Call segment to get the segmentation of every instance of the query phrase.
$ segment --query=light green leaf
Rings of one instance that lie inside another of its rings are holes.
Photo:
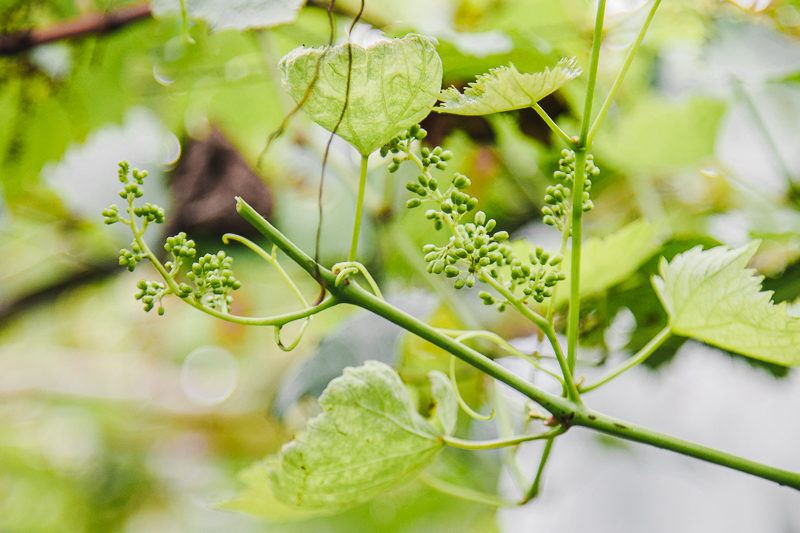
[[[668,263],[664,259],[659,266],[660,275],[653,278],[654,286],[670,318],[670,328],[676,334],[694,338],[719,347],[758,359],[787,366],[800,365],[800,319],[787,315],[785,303],[774,305],[771,301],[771,292],[761,292],[761,276],[753,276],[753,270],[745,268],[760,245],[757,241],[732,251],[725,246],[703,251],[699,246],[676,256]]]
[[[277,522],[299,521],[326,514],[321,510],[299,508],[286,505],[277,500],[269,483],[269,469],[275,461],[274,456],[272,459],[256,463],[239,474],[240,480],[246,484],[246,488],[233,499],[214,506],[220,509],[244,512],[270,521]]]
[[[208,23],[213,30],[233,29],[242,31],[253,28],[267,28],[283,24],[291,23],[295,21],[305,1],[301,0],[186,0],[186,9],[188,17],[203,20]],[[152,0],[152,9],[155,17],[162,18],[180,16],[181,12],[180,0]]]
[[[581,280],[580,289],[581,299],[599,294],[624,281],[659,250],[664,240],[664,230],[661,225],[651,223],[645,219],[639,219],[627,225],[618,231],[604,238],[590,238],[583,243],[581,249]],[[567,278],[560,282],[556,297],[556,305],[560,306],[567,303],[569,295],[571,255],[568,250],[561,264],[561,270]],[[525,261],[535,246],[527,241],[516,241],[512,246],[516,254]]]
[[[443,445],[434,426],[418,414],[405,386],[396,372],[386,364],[368,360],[364,366],[346,368],[343,375],[332,381],[318,400],[324,412],[309,422],[307,431],[283,447],[275,463],[269,467],[269,484],[277,500],[292,509],[335,512],[357,504],[413,478],[420,470],[428,465]],[[452,389],[442,383],[447,377],[431,373],[434,399],[438,402],[435,411],[438,425],[443,426],[448,434],[454,427],[457,405]]]
[[[348,47],[352,50],[352,64],[348,105],[336,133],[346,140],[364,155],[370,154],[401,132],[425,118],[430,112],[441,86],[442,76],[442,63],[431,41],[423,36],[411,34],[403,38],[379,42],[366,48],[353,44],[343,44],[328,50],[324,48],[299,48],[286,55],[280,62],[283,86],[298,104],[302,102],[317,70],[317,62],[321,61],[318,78],[302,108],[316,123],[333,132],[344,107],[347,93]]]
[[[558,89],[582,73],[575,58],[570,59],[564,58],[552,70],[546,69],[542,72],[531,74],[520,73],[513,65],[490,70],[488,74],[481,75],[465,89],[463,94],[453,87],[443,90],[439,96],[442,106],[434,108],[437,112],[464,115],[483,115],[530,107],[535,103]]]
[[[596,154],[615,167],[634,174],[638,172],[681,168],[696,164],[713,153],[717,131],[725,110],[725,103],[709,96],[695,96],[681,102],[666,98],[649,98],[641,100],[628,112],[621,116],[614,130],[598,136],[593,149]]]
[[[599,294],[629,278],[636,270],[659,250],[664,240],[664,229],[661,225],[652,223],[645,219],[638,219],[605,238],[591,238],[586,240],[581,247],[581,277],[580,292],[582,298]],[[559,293],[558,302],[563,303],[567,301],[569,290],[562,287],[569,287],[571,254],[567,253],[563,262],[562,271],[567,276]]]
[[[451,435],[455,430],[457,421],[458,409],[458,404],[454,389],[449,377],[440,371],[431,371],[428,375],[431,382],[431,395],[436,404],[434,412],[435,417],[432,421],[444,434]]]

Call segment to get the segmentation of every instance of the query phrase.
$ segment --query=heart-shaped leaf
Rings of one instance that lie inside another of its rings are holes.
[[[443,445],[439,435],[450,435],[455,428],[458,406],[450,380],[443,373],[436,371],[430,373],[432,397],[435,403],[434,416],[428,420],[419,415],[405,386],[396,371],[384,363],[368,360],[363,366],[346,368],[343,375],[331,381],[318,400],[324,412],[309,422],[306,432],[284,446],[279,455],[254,466],[243,475],[248,488],[234,500],[222,505],[227,508],[242,510],[274,520],[304,519],[314,515],[336,513],[410,480],[431,462]]]
[[[431,41],[423,36],[411,34],[403,38],[379,42],[366,48],[349,43],[330,48],[299,48],[286,55],[280,62],[283,86],[298,104],[303,102],[303,110],[316,122],[331,132],[335,129],[347,100],[347,106],[336,133],[353,145],[362,155],[368,155],[385,144],[399,133],[424,119],[429,113],[441,88],[442,76],[441,61]],[[348,99],[347,93],[350,52],[352,56]],[[313,83],[310,93],[305,99],[308,87]],[[319,61],[319,74],[315,80]]]
[[[441,92],[438,99],[442,101],[442,106],[434,108],[437,112],[464,115],[484,115],[529,107],[546,96],[552,93],[582,73],[575,58],[569,59],[564,58],[558,62],[552,70],[546,69],[542,72],[531,74],[520,73],[513,65],[490,70],[488,74],[481,75],[461,93],[456,89],[451,87]]]

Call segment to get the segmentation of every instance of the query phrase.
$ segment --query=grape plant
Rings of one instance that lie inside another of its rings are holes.
[[[594,110],[606,1],[598,1],[588,71],[584,73],[575,58],[566,58],[539,73],[523,73],[512,65],[495,67],[462,90],[442,87],[442,63],[432,39],[415,33],[363,47],[353,43],[293,50],[280,61],[281,82],[288,93],[311,120],[344,139],[360,154],[361,168],[350,250],[345,262],[325,266],[296,245],[241,198],[236,199],[236,210],[274,246],[270,251],[239,235],[226,235],[223,240],[241,243],[272,265],[297,298],[301,309],[276,316],[250,317],[235,315],[231,304],[237,292],[247,290],[233,273],[233,259],[223,251],[198,257],[194,243],[184,232],[168,238],[163,248],[170,260],[162,262],[143,237],[149,226],[164,223],[164,210],[152,204],[137,205],[148,173],[119,164],[123,208],[113,205],[103,212],[106,224],[127,224],[134,238],[130,248],[120,251],[119,263],[132,272],[141,261],[149,261],[161,277],[156,281],[140,280],[136,297],[147,311],[165,312],[161,301],[170,296],[221,320],[245,325],[274,327],[277,344],[287,351],[295,347],[314,316],[339,304],[359,307],[442,349],[451,355],[450,372],[429,373],[432,408],[422,411],[394,368],[372,360],[331,381],[319,399],[322,413],[308,421],[306,431],[242,475],[248,486],[237,498],[221,505],[282,521],[338,513],[414,479],[458,496],[495,506],[523,505],[540,493],[545,466],[553,443],[576,427],[686,455],[800,490],[800,475],[667,435],[593,410],[589,393],[646,360],[672,336],[688,337],[759,360],[783,366],[800,366],[800,319],[789,316],[783,304],[775,305],[747,265],[759,246],[755,241],[738,248],[694,248],[662,261],[652,282],[669,320],[667,326],[622,365],[591,383],[577,378],[581,294],[597,280],[582,276],[582,265],[597,258],[584,240],[584,216],[593,209],[592,182],[603,173],[590,152],[599,128],[611,107],[661,1],[654,1],[600,108]],[[419,250],[430,276],[438,276],[500,313],[517,313],[531,322],[551,346],[560,371],[546,369],[539,353],[526,353],[493,331],[440,329],[387,302],[358,253],[369,157],[378,151],[390,174],[410,166],[417,178],[407,183],[407,207],[446,237]],[[471,178],[447,168],[455,153],[446,146],[432,146],[420,122],[429,114],[486,115],[530,108],[539,115],[563,146],[551,187],[546,188],[541,214],[543,222],[561,232],[560,248],[511,242],[470,193]],[[445,446],[473,450],[510,448],[534,439],[546,442],[538,470],[522,489],[522,497],[514,502],[436,478],[427,469]],[[481,422],[492,416],[479,414],[462,398],[454,369],[458,359],[524,395],[535,405],[524,433],[491,440],[467,440],[455,436],[459,409]],[[574,132],[565,131],[538,103],[579,76],[587,77],[582,117]],[[550,393],[508,370],[467,342],[477,337],[539,369],[560,388],[560,393]],[[320,285],[320,298],[310,304],[278,261],[279,250]],[[285,345],[280,338],[281,327],[302,320],[298,338]],[[626,228],[623,240],[651,230],[639,221]],[[565,344],[554,316],[566,308]]]

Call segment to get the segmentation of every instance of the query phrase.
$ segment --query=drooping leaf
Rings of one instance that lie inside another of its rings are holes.
[[[745,268],[759,247],[758,241],[736,249],[721,247],[705,250],[697,247],[676,256],[668,263],[663,259],[660,265],[660,275],[653,278],[654,286],[670,318],[670,327],[675,334],[689,337],[754,358],[786,366],[800,365],[800,319],[787,315],[785,302],[774,306],[771,300],[772,292],[761,292],[761,276],[753,276],[753,270]]]
[[[453,87],[443,90],[439,96],[442,106],[434,108],[437,112],[464,115],[484,115],[529,107],[546,96],[557,90],[565,84],[580,75],[581,71],[575,58],[570,59],[564,58],[551,70],[546,68],[543,72],[532,74],[521,74],[512,64],[492,70],[487,74],[481,75],[461,93]]]
[[[438,438],[441,433],[434,425],[441,426],[446,434],[452,431],[457,413],[457,403],[448,379],[440,372],[431,372],[434,399],[437,403],[433,425],[418,414],[405,386],[396,372],[386,364],[368,360],[363,366],[346,368],[343,375],[332,381],[318,400],[324,412],[309,422],[307,431],[283,447],[277,459],[269,468],[269,484],[277,501],[293,509],[335,512],[357,504],[413,478],[420,470],[429,464],[443,444]]]
[[[209,0],[186,0],[186,10],[188,17],[203,20],[209,24],[213,30],[233,29],[242,31],[253,28],[267,28],[295,22],[305,0],[227,0],[223,1]],[[152,0],[153,15],[158,18],[180,16],[181,12],[180,0]]]
[[[423,36],[411,34],[403,38],[379,42],[366,48],[353,44],[343,44],[328,50],[324,48],[299,48],[286,55],[280,62],[283,86],[296,102],[302,102],[310,84],[315,82],[303,109],[313,120],[328,130],[333,132],[347,100],[347,107],[336,133],[346,140],[364,155],[370,154],[399,133],[424,119],[429,113],[441,88],[442,63],[431,41]],[[349,54],[348,49],[352,51],[349,98],[347,98]],[[314,80],[318,61],[321,61],[318,79]]]

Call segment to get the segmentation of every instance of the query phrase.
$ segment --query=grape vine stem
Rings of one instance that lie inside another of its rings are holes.
[[[266,237],[313,278],[325,283],[332,294],[338,301],[360,307],[386,319],[425,340],[447,351],[481,371],[515,389],[548,410],[562,427],[583,427],[629,441],[645,444],[723,466],[800,490],[800,474],[769,466],[642,427],[595,411],[569,399],[549,393],[533,385],[492,360],[420,320],[384,301],[354,282],[338,287],[334,284],[335,276],[331,271],[319,265],[241,199],[237,197],[237,211]]]

